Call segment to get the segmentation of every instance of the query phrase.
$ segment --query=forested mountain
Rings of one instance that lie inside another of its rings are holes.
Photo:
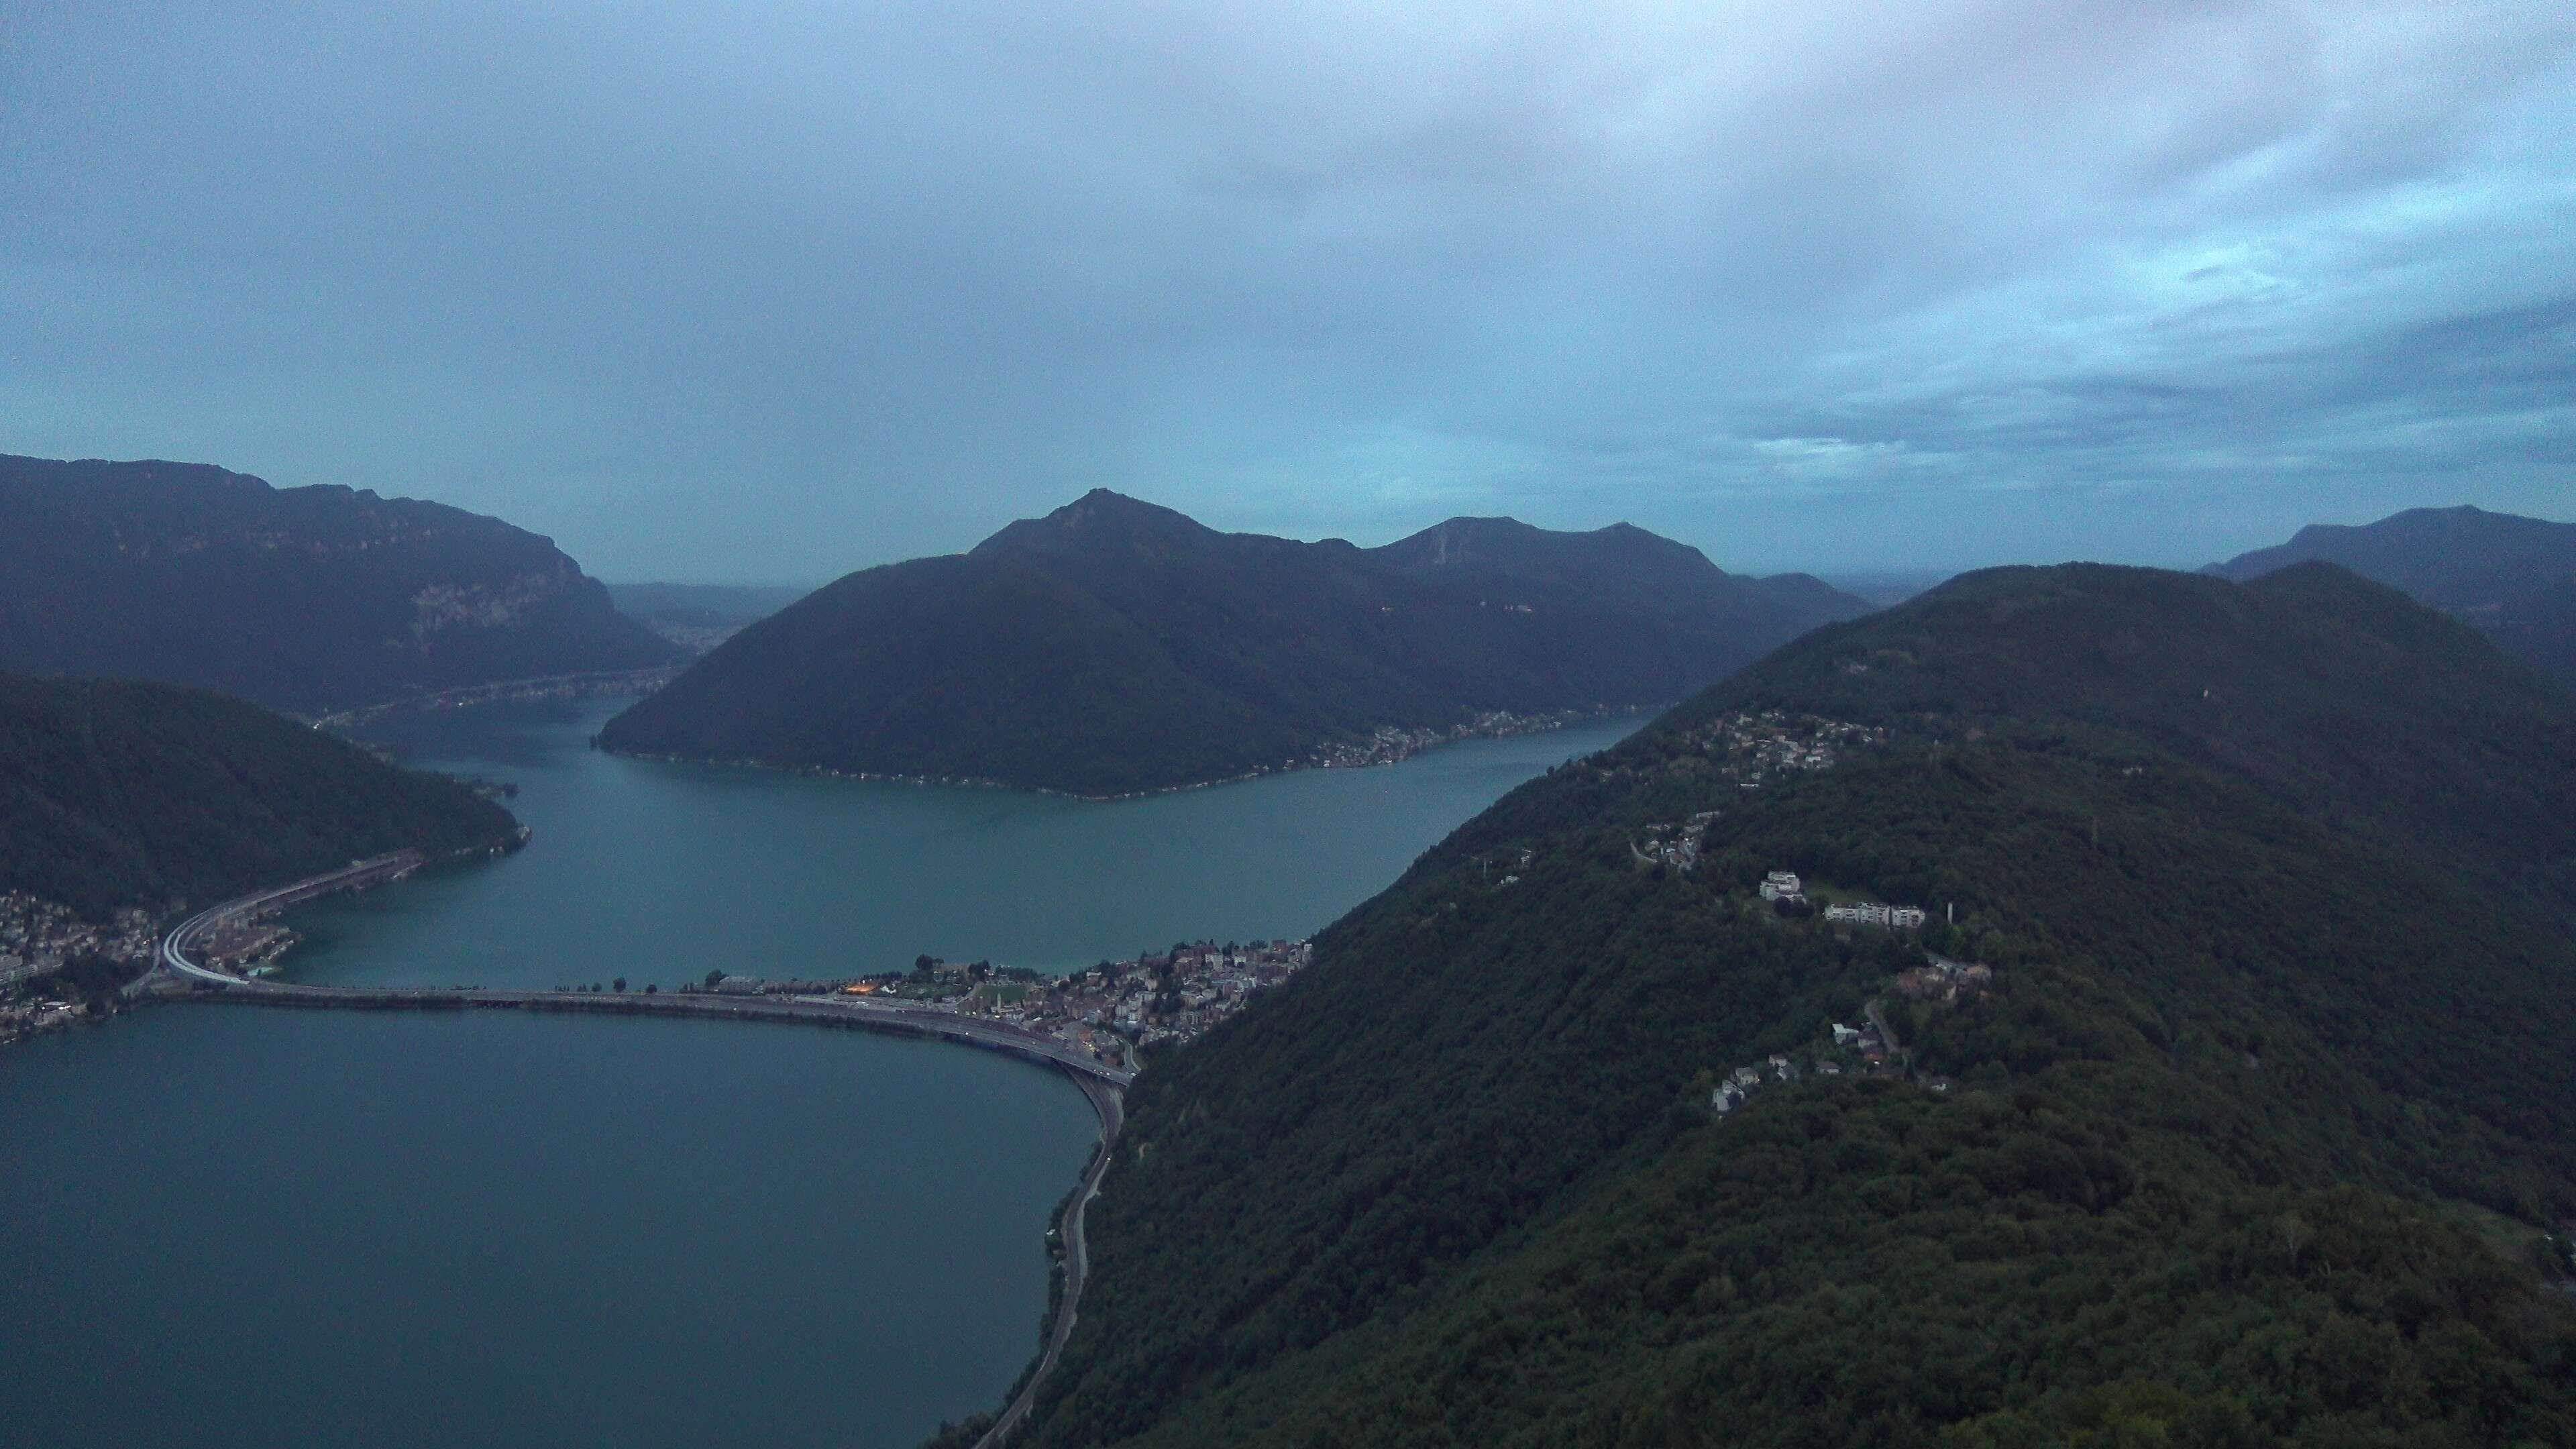
[[[547,539],[460,509],[330,485],[279,490],[260,480],[209,466],[160,462],[60,462],[0,455],[0,669],[26,674],[130,678],[214,688],[275,708],[309,714],[459,686],[529,677],[648,668],[679,659],[678,649],[614,609],[605,590]]]
[[[1609,750],[1515,791],[1318,939],[1314,966],[1209,1038],[1158,1056],[1139,1080],[1091,1228],[1092,1272],[1069,1347],[1018,1444],[2180,1446],[2576,1443],[2576,1329],[2556,1227],[2576,1211],[2576,711],[2457,623],[2333,567],[2311,564],[2253,582],[2089,565],[1970,574],[1883,614],[1816,631]],[[1818,899],[1915,903],[1931,914],[1920,933],[1841,925],[1764,905],[1753,888],[1773,869],[1795,869]],[[1873,1071],[1830,1028],[1884,1021],[1888,1062]],[[1748,1065],[1762,1085],[1723,1115],[1710,1089]],[[1992,974],[1926,977],[1926,947]]]
[[[30,679],[0,674],[0,891],[23,890],[97,921],[128,905],[158,910],[177,900],[201,904],[409,846],[431,854],[508,846],[517,833],[510,814],[449,779],[395,768],[333,736],[210,692],[136,683]]]
[[[670,686],[609,723],[601,743],[617,750],[876,773],[972,778],[1098,795],[1174,786],[1283,767],[1384,728],[1448,730],[1486,712],[1538,713],[1667,703],[1730,672],[1814,625],[1867,607],[1807,577],[1750,579],[1724,574],[1696,550],[1624,525],[1586,534],[1551,533],[1506,519],[1458,519],[1381,549],[1214,532],[1180,514],[1102,490],[1042,518],[1014,523],[969,552],[853,573],[724,643]]]
[[[2460,616],[2487,632],[2503,649],[2576,691],[2576,525],[2462,507],[2408,510],[2364,526],[2314,525],[2301,529],[2287,544],[2243,554],[2208,571],[2242,582],[2299,562],[2326,561],[2404,591],[2419,601]]]

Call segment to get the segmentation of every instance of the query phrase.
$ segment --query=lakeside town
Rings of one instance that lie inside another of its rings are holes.
[[[1178,943],[1164,951],[1100,963],[1081,971],[1057,975],[1022,967],[998,967],[987,961],[953,962],[923,954],[909,971],[825,980],[771,980],[718,971],[682,990],[727,995],[765,995],[935,1011],[982,1019],[1067,1042],[1102,1062],[1133,1069],[1141,1052],[1159,1045],[1189,1041],[1235,1017],[1256,995],[1287,980],[1313,961],[1312,942],[1304,940]]]
[[[0,892],[0,1043],[85,1020],[89,1011],[81,988],[85,983],[84,963],[101,960],[121,973],[152,957],[158,942],[153,916],[138,907],[119,910],[106,925],[82,920],[68,907],[18,891]]]
[[[1551,732],[1586,720],[1606,718],[1617,712],[1605,706],[1587,710],[1571,709],[1531,714],[1497,711],[1483,712],[1460,724],[1444,729],[1380,727],[1363,739],[1320,744],[1303,759],[1289,762],[1287,768],[1354,768],[1395,764],[1438,746],[1474,739],[1495,739]]]

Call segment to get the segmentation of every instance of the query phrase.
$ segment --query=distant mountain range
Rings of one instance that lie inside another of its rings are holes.
[[[2310,525],[2285,544],[2243,554],[2206,570],[2231,580],[2250,580],[2298,562],[2328,561],[2403,591],[2421,602],[2456,615],[2478,627],[2506,651],[2571,690],[2576,690],[2576,525],[2462,507],[2408,510],[2362,526]]]
[[[2308,562],[2245,584],[2164,571],[2080,565],[1971,573],[1883,613],[1815,630],[1606,751],[1528,783],[1429,852],[1398,882],[1317,937],[1313,966],[1204,1038],[1148,1057],[1089,1223],[1091,1277],[1055,1373],[1011,1442],[1029,1449],[1108,1445],[2018,1445],[2576,1443],[2576,1269],[2562,1238],[2576,1204],[2576,708],[2457,622],[2332,565]],[[1756,894],[1784,868],[1820,900],[1921,906],[1920,930],[1847,927]]]
[[[22,890],[97,921],[129,905],[158,913],[176,900],[198,905],[334,868],[355,859],[408,847],[436,855],[512,844],[517,826],[509,813],[451,779],[394,768],[347,741],[206,691],[144,684],[0,677],[0,890]]]
[[[127,678],[214,688],[273,708],[308,714],[498,680],[658,667],[682,658],[679,648],[617,612],[604,588],[544,537],[455,508],[330,485],[279,490],[259,479],[200,464],[44,460],[0,455],[0,669],[29,675]]]
[[[608,592],[617,609],[693,655],[703,654],[744,627],[790,605],[812,591],[797,587],[739,586],[650,582],[607,584]]]
[[[1623,525],[1583,534],[1549,532],[1507,519],[1456,519],[1380,549],[1213,531],[1176,512],[1100,489],[1043,518],[1014,523],[966,553],[855,572],[743,631],[604,729],[602,745],[629,752],[893,775],[977,779],[1098,796],[1180,786],[1306,763],[1325,750],[1363,748],[1377,730],[1454,731],[1496,711],[1522,716],[1667,703],[1722,677],[1817,624],[1866,612],[1867,604],[1803,575],[1756,579],[1725,574],[1693,548]]]

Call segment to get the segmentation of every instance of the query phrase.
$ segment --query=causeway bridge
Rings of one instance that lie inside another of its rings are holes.
[[[163,938],[152,980],[166,973],[190,988],[172,999],[310,1009],[425,1010],[497,1009],[781,1022],[882,1032],[982,1048],[1064,1071],[1087,1098],[1101,1123],[1100,1144],[1057,1222],[1065,1275],[1063,1295],[1037,1361],[1018,1392],[978,1441],[975,1449],[999,1449],[1024,1422],[1073,1329],[1089,1267],[1084,1218],[1109,1166],[1123,1122],[1123,1095],[1136,1073],[1100,1061],[1073,1043],[1006,1023],[923,1009],[881,1005],[861,998],[688,992],[661,993],[467,988],[326,986],[248,978],[217,969],[196,959],[208,938],[257,916],[334,891],[397,879],[421,865],[419,853],[408,851],[363,861],[277,889],[227,901],[186,919]]]
[[[230,900],[188,918],[163,938],[159,966],[195,987],[188,999],[294,1007],[385,1010],[508,1009],[788,1022],[876,1031],[978,1047],[1061,1069],[1105,1087],[1122,1090],[1133,1081],[1134,1071],[1104,1063],[1071,1042],[1005,1023],[932,1010],[882,1005],[861,998],[704,993],[584,992],[520,989],[326,986],[245,978],[200,962],[194,954],[210,936],[255,916],[335,891],[397,878],[422,863],[416,851],[364,860],[278,889]]]

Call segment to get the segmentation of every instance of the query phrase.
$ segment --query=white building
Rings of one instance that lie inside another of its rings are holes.
[[[1896,906],[1875,902],[1862,902],[1855,904],[1830,904],[1825,909],[1825,918],[1830,922],[1909,929],[1922,927],[1926,920],[1925,912],[1918,908],[1907,906]]]
[[[1802,893],[1802,885],[1799,875],[1787,870],[1776,870],[1768,873],[1760,888],[1761,898],[1768,902],[1785,898],[1798,900]]]

